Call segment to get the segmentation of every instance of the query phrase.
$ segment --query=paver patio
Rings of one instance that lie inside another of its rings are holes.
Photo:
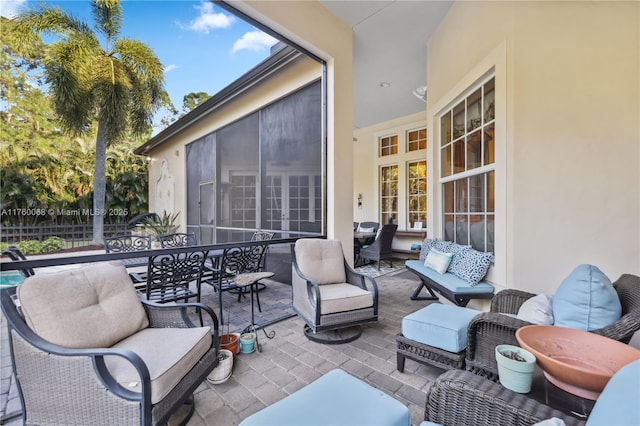
[[[404,373],[399,373],[396,368],[395,336],[399,332],[402,317],[426,305],[426,301],[411,301],[409,297],[418,283],[411,273],[401,270],[376,278],[380,293],[379,322],[363,326],[362,336],[352,343],[339,345],[324,345],[310,341],[303,336],[303,321],[296,317],[290,318],[267,327],[268,331],[276,331],[275,338],[268,340],[260,329],[258,335],[264,351],[250,354],[240,354],[236,357],[231,378],[223,384],[215,385],[205,382],[195,392],[196,411],[187,425],[235,425],[251,414],[281,399],[311,382],[332,369],[339,368],[382,390],[410,408],[412,424],[418,424],[423,420],[426,392],[434,379],[444,371],[436,368],[423,366],[408,359]],[[10,368],[7,355],[6,327],[3,317],[2,328],[3,335],[2,346],[2,415],[9,414],[20,406],[14,386],[10,386],[8,375]],[[263,310],[271,315],[279,310],[286,314],[291,300],[281,300],[288,290],[286,284],[272,283],[260,295]],[[244,319],[242,312],[249,309],[249,299],[244,300],[238,304],[237,296],[225,295],[225,306],[228,300],[232,307],[231,315],[234,320],[230,330],[235,332]],[[205,290],[204,301],[217,310],[217,294]],[[21,425],[21,417],[6,420],[7,425]]]

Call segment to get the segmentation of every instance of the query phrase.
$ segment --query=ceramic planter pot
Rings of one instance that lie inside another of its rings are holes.
[[[533,374],[536,362],[536,357],[530,352],[517,346],[511,345],[498,345],[495,349],[495,353],[500,383],[505,387],[515,392],[522,393],[528,393],[531,388]]]
[[[224,334],[219,337],[220,345],[220,350],[229,350],[233,355],[237,354],[239,348],[238,346],[239,336],[236,334]]]
[[[231,377],[234,357],[234,353],[228,350],[221,349],[218,356],[219,364],[212,371],[207,377],[208,381],[213,384],[220,384],[225,382]]]
[[[241,353],[247,354],[254,352],[255,351],[256,333],[245,333],[240,336]]]

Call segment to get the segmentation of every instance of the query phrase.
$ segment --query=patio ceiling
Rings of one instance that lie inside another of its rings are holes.
[[[321,0],[321,3],[333,13],[352,27],[354,36],[354,128],[360,128],[425,110],[425,104],[412,94],[413,90],[426,84],[426,42],[448,11],[453,1],[408,1],[404,0],[392,1],[347,1]],[[389,83],[388,87],[381,87],[382,82]]]

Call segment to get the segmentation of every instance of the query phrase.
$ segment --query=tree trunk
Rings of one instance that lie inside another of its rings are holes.
[[[96,140],[95,160],[93,186],[93,237],[92,244],[96,245],[100,245],[104,244],[104,227],[105,205],[106,183],[106,143],[103,125],[98,122],[98,130]]]

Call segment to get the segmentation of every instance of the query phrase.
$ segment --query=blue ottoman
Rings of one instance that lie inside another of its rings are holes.
[[[277,402],[253,414],[240,423],[241,426],[303,426],[307,425],[400,426],[410,426],[410,414],[408,408],[383,392],[348,374],[336,368],[305,387]]]
[[[402,323],[402,332],[396,337],[397,347],[397,370],[403,373],[405,360],[409,358],[421,363],[445,369],[464,368],[465,354],[467,343],[467,332],[469,321],[481,312],[463,307],[433,303],[403,318]]]

